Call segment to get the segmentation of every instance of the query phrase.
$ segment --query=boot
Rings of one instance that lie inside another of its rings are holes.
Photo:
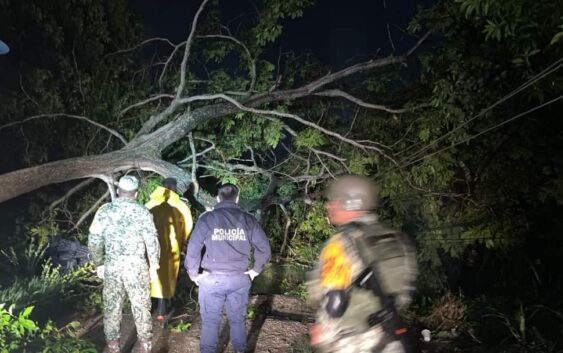
[[[120,350],[119,341],[117,340],[108,340],[107,343],[107,352],[110,353],[118,353],[122,352]]]
[[[139,353],[151,353],[152,345],[152,341],[149,339],[141,339],[139,342]]]
[[[166,306],[166,299],[162,298],[157,298],[157,302],[156,315],[155,320],[161,323],[165,321],[167,313]]]

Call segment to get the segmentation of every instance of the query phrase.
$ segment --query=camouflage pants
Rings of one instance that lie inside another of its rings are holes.
[[[320,345],[318,351],[324,353],[372,353],[384,336],[383,332],[380,328],[376,327],[362,334],[345,337]],[[403,345],[400,341],[393,341],[385,345],[384,349],[376,352],[377,353],[406,353],[405,349]]]
[[[151,305],[149,292],[150,288],[148,269],[146,262],[142,260],[139,261],[113,264],[106,264],[103,293],[104,315],[104,332],[107,340],[117,340],[120,336],[120,326],[122,318],[123,304],[126,293],[131,303],[131,308],[137,331],[137,334],[140,339],[150,339],[152,335],[152,318],[150,312]]]

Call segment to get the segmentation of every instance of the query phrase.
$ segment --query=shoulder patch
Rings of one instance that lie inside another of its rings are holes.
[[[322,266],[320,276],[321,283],[324,287],[340,289],[345,289],[350,285],[352,276],[352,265],[346,253],[344,245],[338,240],[333,240],[328,243],[321,252],[320,258]]]

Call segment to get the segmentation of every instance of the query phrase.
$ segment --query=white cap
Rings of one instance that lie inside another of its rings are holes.
[[[124,175],[126,176],[121,177],[118,184],[118,188],[124,191],[128,192],[135,191],[138,189],[139,185],[138,179],[136,177],[128,175]]]

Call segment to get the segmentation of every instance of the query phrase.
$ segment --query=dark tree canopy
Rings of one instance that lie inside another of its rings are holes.
[[[4,1],[0,3],[0,30],[14,50],[0,62],[2,72],[14,72],[0,94],[3,109],[0,131],[3,140],[15,144],[0,175],[0,203],[33,191],[52,213],[70,218],[70,224],[61,227],[84,232],[83,220],[113,193],[113,181],[124,172],[137,172],[149,186],[160,177],[176,177],[179,188],[205,204],[217,181],[238,183],[247,207],[259,211],[270,228],[275,249],[281,256],[314,258],[315,248],[331,232],[323,217],[321,203],[324,184],[338,175],[351,173],[372,176],[382,187],[381,213],[393,226],[407,230],[417,241],[423,269],[430,269],[425,285],[457,284],[473,255],[499,265],[507,251],[519,251],[532,260],[522,244],[550,240],[562,228],[558,217],[563,193],[561,149],[561,123],[557,113],[561,109],[562,5],[556,2],[535,3],[530,0],[484,0],[436,1],[431,7],[421,9],[408,27],[406,50],[353,63],[342,69],[327,68],[310,55],[281,53],[272,60],[271,47],[292,19],[307,15],[313,0],[255,1],[256,12],[233,20],[224,16],[219,1],[203,1],[186,28],[185,41],[176,44],[165,38],[142,38],[140,26],[123,1]],[[73,213],[63,206],[72,195],[84,197]],[[457,273],[433,270],[453,262]],[[101,179],[109,186],[105,189],[89,178]],[[552,251],[562,248],[556,241]],[[60,188],[43,188],[56,183]]]

